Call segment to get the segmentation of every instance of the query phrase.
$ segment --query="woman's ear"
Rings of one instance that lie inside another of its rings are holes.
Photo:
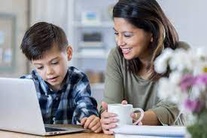
[[[153,34],[151,32],[151,37],[150,42],[153,42]]]
[[[72,58],[73,50],[71,46],[69,45],[66,50],[68,59],[69,62]]]
[[[150,42],[153,42],[153,37],[151,37]]]

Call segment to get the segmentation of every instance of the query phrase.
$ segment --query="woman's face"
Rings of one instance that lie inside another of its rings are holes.
[[[147,57],[147,59],[151,57],[151,50],[150,52],[148,47],[153,40],[152,33],[147,32],[142,29],[136,27],[123,18],[114,18],[114,23],[115,37],[117,45],[118,46],[121,48],[124,58],[128,60],[135,58],[146,59]]]

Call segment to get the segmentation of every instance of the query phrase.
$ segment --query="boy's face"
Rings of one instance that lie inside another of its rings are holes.
[[[53,46],[53,48],[47,51],[43,54],[43,58],[36,60],[32,60],[32,63],[40,76],[44,79],[43,80],[50,84],[50,86],[53,90],[57,90],[61,89],[63,81],[67,72],[68,66],[67,62],[71,59],[72,55],[72,48],[69,46],[65,52],[59,51],[57,47],[58,46]]]

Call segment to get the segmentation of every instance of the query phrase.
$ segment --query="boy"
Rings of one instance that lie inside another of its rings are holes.
[[[101,131],[101,127],[97,109],[97,103],[95,99],[91,97],[91,92],[89,82],[85,74],[74,67],[68,67],[68,61],[70,61],[72,57],[72,47],[68,45],[68,41],[64,32],[61,28],[55,25],[48,23],[44,22],[40,22],[35,24],[27,30],[23,38],[21,45],[21,49],[23,53],[32,64],[35,69],[29,75],[23,76],[20,78],[32,79],[35,83],[36,88],[40,106],[43,118],[45,124],[81,124],[85,128],[89,129],[97,133]]]

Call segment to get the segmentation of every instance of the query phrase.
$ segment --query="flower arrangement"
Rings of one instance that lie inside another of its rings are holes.
[[[198,48],[192,48],[188,50],[180,49],[173,50],[168,48],[164,50],[161,54],[155,61],[155,71],[160,74],[163,74],[170,70],[169,77],[164,77],[159,80],[159,96],[161,99],[165,99],[170,101],[176,104],[182,113],[187,114],[193,116],[193,120],[191,122],[187,127],[187,129],[193,138],[207,137],[207,48],[203,47]]]

